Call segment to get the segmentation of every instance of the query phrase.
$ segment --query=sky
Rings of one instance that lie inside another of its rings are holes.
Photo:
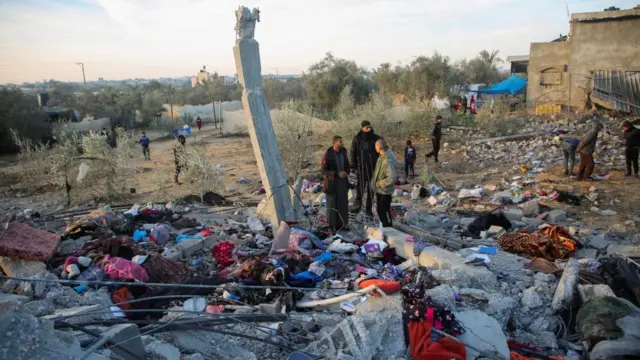
[[[625,9],[638,5],[638,0],[467,0],[143,0],[0,0],[0,84],[30,82],[51,79],[66,81],[82,81],[82,72],[77,62],[84,62],[87,80],[172,77],[194,75],[204,64],[210,72],[228,75],[236,74],[233,55],[235,11],[240,4],[261,9],[261,22],[257,24],[255,38],[259,41],[263,73],[298,74],[320,59],[329,51],[338,57],[354,60],[361,66],[372,69],[385,62],[394,64],[410,62],[416,56],[432,54],[437,51],[453,60],[474,57],[480,50],[499,50],[501,57],[528,54],[530,43],[549,41],[569,31],[567,7],[571,13],[599,11],[612,5]]]

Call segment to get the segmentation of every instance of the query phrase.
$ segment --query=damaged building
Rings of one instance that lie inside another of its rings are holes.
[[[640,50],[640,37],[634,35],[640,34],[640,9],[634,9],[572,14],[569,35],[550,42],[531,43],[528,67],[527,108],[538,113],[557,112],[563,110],[576,110],[589,108],[593,105],[636,115],[640,115]]]

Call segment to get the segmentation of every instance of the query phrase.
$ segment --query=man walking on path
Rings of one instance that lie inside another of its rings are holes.
[[[361,124],[361,129],[354,137],[351,144],[350,155],[350,162],[352,167],[356,173],[358,178],[358,183],[356,189],[355,212],[359,212],[361,208],[364,195],[367,195],[365,211],[367,216],[373,217],[372,206],[372,200],[373,194],[370,186],[374,168],[379,156],[375,148],[376,141],[382,138],[374,133],[370,122],[365,120]]]
[[[326,195],[326,205],[328,222],[334,232],[345,229],[348,224],[348,197],[349,185],[347,175],[350,168],[347,153],[343,146],[343,141],[341,136],[334,136],[332,142],[332,147],[328,148],[322,159],[321,171],[324,177],[323,186],[323,190]]]
[[[196,119],[196,124],[199,131],[201,130],[202,126],[202,121],[200,117],[198,115]]]
[[[442,135],[441,126],[442,117],[439,115],[436,116],[436,122],[434,128],[432,132],[432,141],[433,151],[427,154],[426,155],[427,162],[430,157],[434,157],[436,163],[440,162],[439,161],[438,156],[440,149],[440,144]]]
[[[143,155],[145,160],[151,160],[150,157],[150,148],[149,150],[150,139],[147,137],[145,132],[142,132],[142,136],[140,137],[139,142],[142,148]]]
[[[625,141],[625,155],[627,171],[626,176],[632,176],[632,167],[633,169],[633,173],[637,179],[639,175],[639,167],[638,163],[640,143],[640,129],[637,128],[630,122],[626,120],[621,124],[624,130],[623,134]]]
[[[389,148],[384,139],[379,139],[375,144],[376,152],[380,155],[377,161],[371,184],[372,191],[376,193],[377,212],[383,227],[392,227],[391,207],[392,195],[395,189],[395,182],[397,178],[396,165],[392,152]]]
[[[180,185],[179,178],[180,172],[181,174],[181,170],[185,165],[186,160],[185,157],[185,150],[186,138],[184,135],[180,135],[177,137],[178,143],[174,145],[173,152],[174,152],[175,170],[175,176],[174,180],[175,184]]]
[[[603,124],[599,123],[594,126],[595,127],[583,136],[579,143],[576,151],[580,154],[580,163],[577,175],[577,180],[588,181],[593,172],[595,166],[593,156],[596,146],[598,134],[603,128]]]
[[[575,138],[564,139],[560,136],[556,136],[553,141],[559,144],[562,150],[564,159],[564,175],[569,175],[574,176],[574,169],[576,158],[576,150],[579,144],[580,140]]]

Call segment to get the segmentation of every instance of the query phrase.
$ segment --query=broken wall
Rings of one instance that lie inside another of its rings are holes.
[[[566,104],[568,100],[568,94],[569,74],[564,67],[570,63],[570,44],[567,42],[553,42],[551,43],[532,43],[530,49],[527,91],[527,108],[534,110],[539,107],[543,107],[547,105]]]
[[[619,11],[618,18],[591,20],[572,21],[570,43],[571,49],[571,60],[569,64],[569,69],[571,73],[570,92],[570,106],[578,108],[583,108],[589,92],[591,72],[595,70],[640,70],[640,19],[640,10]],[[577,16],[583,16],[577,13],[571,20],[575,20]]]

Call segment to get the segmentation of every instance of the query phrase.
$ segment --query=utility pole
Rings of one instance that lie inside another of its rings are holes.
[[[82,62],[78,62],[75,64],[81,66],[83,76],[83,80],[85,87],[86,85],[86,78],[85,74],[84,63]]]
[[[270,212],[272,224],[276,229],[281,221],[295,221],[295,214],[291,200],[291,194],[287,183],[279,149],[275,139],[275,134],[268,106],[263,87],[259,49],[259,44],[254,38],[255,25],[259,18],[259,10],[254,8],[252,12],[248,8],[240,6],[236,13],[236,39],[234,49],[234,54],[237,71],[238,79],[243,87],[242,99],[244,114],[260,174],[266,193],[266,210]]]

